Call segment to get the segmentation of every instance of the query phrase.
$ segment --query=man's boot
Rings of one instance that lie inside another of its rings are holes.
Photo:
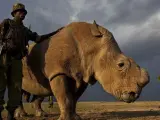
[[[2,114],[1,116],[3,109],[4,111],[4,107],[2,106],[0,106],[0,120],[2,120]]]
[[[10,108],[6,107],[6,108],[8,112],[7,120],[16,120],[14,117],[15,108]]]
[[[14,112],[8,111],[8,113],[7,120],[16,120],[14,117]]]
[[[0,120],[2,120],[2,116],[0,112]]]

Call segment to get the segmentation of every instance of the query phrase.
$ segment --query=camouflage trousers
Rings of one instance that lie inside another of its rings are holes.
[[[0,105],[1,107],[5,104],[4,97],[6,89],[7,87],[8,89],[8,99],[7,106],[8,110],[11,109],[16,109],[21,103],[21,98],[22,100],[21,94],[22,78],[22,62],[21,60],[17,60],[6,54],[2,54],[1,56],[0,54]]]

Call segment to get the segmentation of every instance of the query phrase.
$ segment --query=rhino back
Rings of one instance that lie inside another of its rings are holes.
[[[39,52],[40,50],[40,45],[36,44],[35,45],[34,43],[29,46],[29,54],[28,56],[24,58],[23,63],[23,77],[22,88],[26,91],[33,94],[38,95],[42,95],[44,96],[52,94],[48,79],[45,77],[42,71],[41,64],[42,64],[41,59],[41,52]]]
[[[60,32],[53,36],[52,37],[50,40],[46,41],[43,42],[41,48],[43,59],[43,68],[42,66],[45,75],[50,81],[55,75],[63,73],[67,75],[72,77],[76,77],[76,74],[81,72],[81,60],[79,48],[78,44],[75,40],[71,29],[70,27],[66,27]],[[48,41],[48,45],[47,43]]]
[[[73,22],[68,25],[58,33],[56,35],[52,36],[50,40],[47,40],[41,43],[41,50],[43,55],[42,56],[43,66],[42,66],[44,73],[45,76],[50,80],[55,76],[60,73],[63,73],[70,77],[71,77],[78,81],[78,82],[82,80],[82,79],[86,74],[87,69],[86,69],[92,61],[93,55],[94,57],[97,50],[97,45],[100,41],[91,34],[90,27],[91,24],[84,22]]]
[[[36,44],[31,50],[28,57],[28,64],[36,79],[35,81],[44,81],[40,79],[46,78],[51,81],[53,77],[59,74],[65,74],[70,77],[74,78],[74,80],[77,80],[77,83],[81,83],[82,80],[86,71],[87,71],[86,66],[92,62],[92,57],[87,57],[95,54],[91,54],[96,52],[96,44],[98,40],[94,41],[90,31],[90,24],[86,23],[72,23],[68,25],[58,33],[50,38],[50,39],[44,41],[39,44]]]

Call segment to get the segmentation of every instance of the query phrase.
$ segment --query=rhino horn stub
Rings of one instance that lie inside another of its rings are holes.
[[[91,28],[91,32],[93,36],[98,37],[102,37],[102,33],[99,31],[98,26],[98,25],[94,19],[93,25],[92,23]]]
[[[148,71],[146,69],[142,68],[141,71],[141,75],[142,77],[139,82],[139,86],[143,87],[147,84],[149,83],[150,79],[150,77]]]

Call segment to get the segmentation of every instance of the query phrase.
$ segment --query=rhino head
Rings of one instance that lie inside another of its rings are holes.
[[[111,32],[110,32],[106,29],[100,26],[94,22],[91,27],[91,31],[92,35],[93,35],[99,39],[99,45],[96,56],[93,60],[93,68],[94,78],[101,84],[105,91],[111,94],[120,100],[128,103],[133,102],[139,97],[143,87],[149,82],[149,75],[147,71],[136,64],[136,62],[131,58],[124,55],[121,51]],[[93,78],[89,82],[93,83]]]

